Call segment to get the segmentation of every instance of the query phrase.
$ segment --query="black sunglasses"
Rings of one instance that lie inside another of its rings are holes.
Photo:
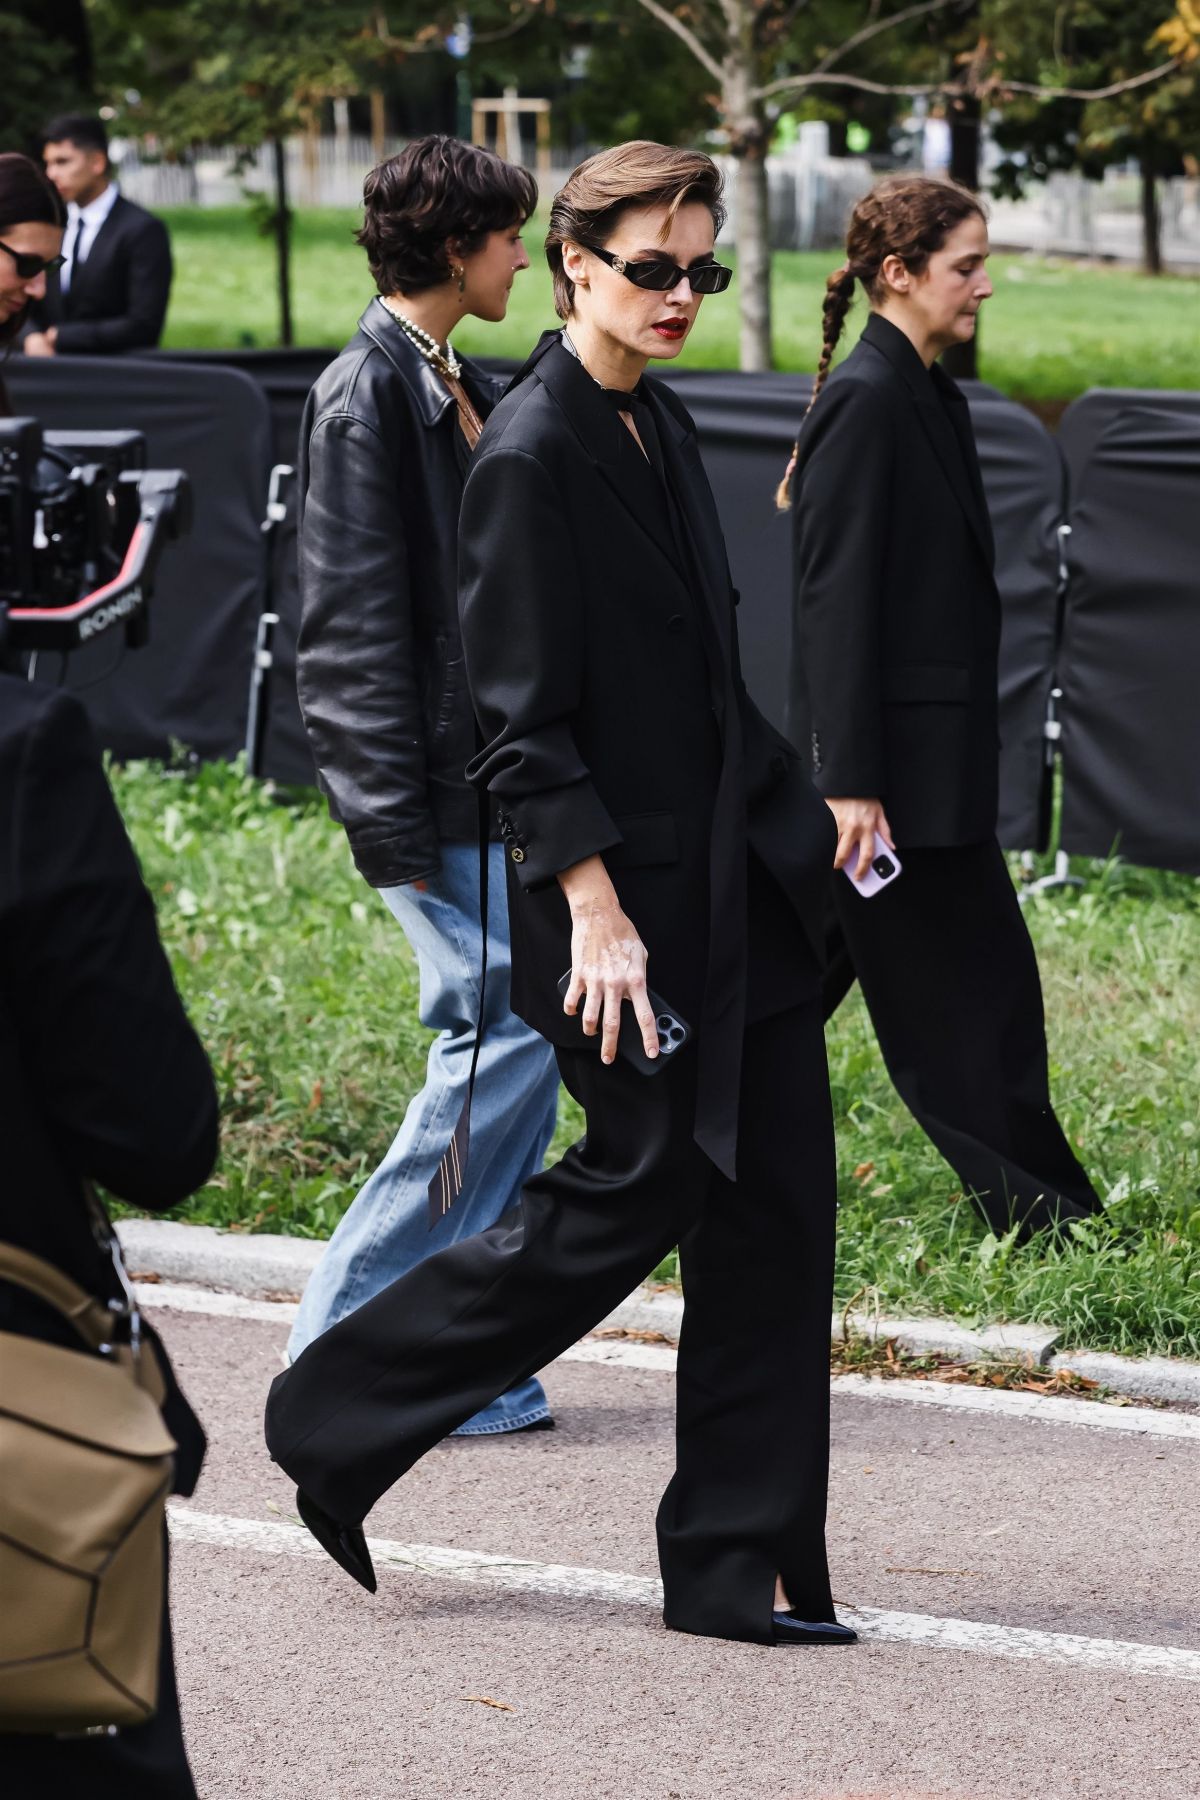
[[[33,253],[16,251],[0,240],[0,249],[4,250],[14,261],[18,278],[22,280],[30,280],[45,272],[49,272],[61,267],[67,258],[62,254],[45,260]]]
[[[687,279],[694,293],[704,295],[723,292],[732,280],[733,269],[713,261],[686,268],[664,259],[650,259],[632,262],[599,246],[579,239],[581,246],[597,256],[615,271],[640,288],[658,292],[670,291],[683,279]]]

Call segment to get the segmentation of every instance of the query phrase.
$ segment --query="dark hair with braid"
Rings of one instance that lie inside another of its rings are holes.
[[[949,180],[913,175],[895,175],[882,178],[855,205],[847,228],[846,261],[827,278],[823,309],[823,343],[805,419],[822,391],[854,294],[855,282],[861,282],[872,304],[883,298],[882,264],[890,256],[898,257],[913,275],[924,273],[931,255],[942,248],[949,234],[969,217],[987,217],[981,200],[967,189]],[[799,450],[799,438],[775,498],[781,511],[789,508],[791,483]]]

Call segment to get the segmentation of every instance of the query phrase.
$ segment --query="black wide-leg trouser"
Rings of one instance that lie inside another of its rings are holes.
[[[803,1617],[833,1619],[824,1541],[828,1456],[828,1339],[833,1271],[835,1168],[820,1002],[816,1000],[746,1028],[736,1186],[719,1175],[694,1144],[695,1054],[649,1078],[622,1060],[604,1068],[594,1047],[557,1052],[564,1083],[586,1111],[587,1135],[555,1166],[527,1182],[519,1205],[498,1224],[429,1258],[317,1339],[272,1386],[265,1422],[273,1459],[333,1517],[355,1524],[426,1451],[503,1391],[542,1368],[603,1318],[678,1244],[686,1306],[678,1356],[676,1468],[659,1508],[658,1534],[667,1624],[677,1630],[770,1643],[773,1583],[778,1572]]]
[[[1000,847],[995,841],[966,847],[900,850],[903,871],[889,887],[865,900],[840,872],[832,877],[829,952],[825,980],[825,1012],[830,1017],[857,977],[890,1075],[899,1094],[997,1235],[1019,1222],[1023,1234],[1097,1213],[1101,1202],[1058,1124],[1049,1091],[1043,1000],[1034,949]]]

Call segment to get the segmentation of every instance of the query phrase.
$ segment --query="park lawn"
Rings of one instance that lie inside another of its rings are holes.
[[[981,335],[981,376],[1004,391],[1030,401],[1067,400],[1093,386],[1200,388],[1200,279],[1168,276],[1152,279],[1125,269],[1009,255],[995,257],[991,266],[997,293],[985,306]],[[177,269],[164,342],[173,347],[273,346],[279,339],[272,247],[242,208],[176,208],[165,213],[173,238]],[[321,208],[296,214],[293,299],[297,343],[341,347],[373,291],[362,252],[353,241],[356,213]],[[825,277],[838,260],[836,253],[777,253],[772,264],[776,359],[780,369],[811,371],[820,347],[821,304]],[[535,221],[525,235],[534,267],[516,281],[507,319],[497,327],[467,320],[454,337],[463,352],[523,358],[542,330],[554,324],[549,275],[539,248],[545,221]],[[703,307],[684,359],[693,366],[737,367],[737,282]],[[860,297],[845,338],[851,347],[864,306]]]
[[[841,1194],[837,1298],[878,1303],[883,1312],[943,1313],[974,1321],[1045,1321],[1077,1346],[1200,1355],[1200,1167],[1196,1099],[1200,1086],[1200,987],[1195,978],[1200,882],[1111,864],[1079,864],[1084,890],[1033,896],[1026,910],[1044,973],[1054,1091],[1063,1121],[1109,1205],[1101,1222],[1073,1229],[1065,1244],[1018,1247],[989,1235],[891,1089],[857,993],[841,1009],[828,1034]],[[418,1023],[416,972],[401,933],[353,869],[343,834],[314,793],[278,794],[223,764],[168,771],[150,763],[112,770],[113,785],[137,847],[180,987],[215,1067],[224,1120],[222,1156],[213,1181],[183,1209],[183,1216],[235,1229],[326,1236],[392,1137],[422,1074],[429,1037]],[[564,1102],[556,1143],[559,1150],[579,1134],[578,1114]],[[764,1286],[786,1300],[786,1271],[763,1269]]]

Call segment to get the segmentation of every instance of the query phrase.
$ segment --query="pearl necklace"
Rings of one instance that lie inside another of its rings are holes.
[[[441,375],[454,381],[461,380],[461,365],[448,342],[444,353],[433,336],[404,315],[387,297],[379,296],[381,303],[425,360]]]

